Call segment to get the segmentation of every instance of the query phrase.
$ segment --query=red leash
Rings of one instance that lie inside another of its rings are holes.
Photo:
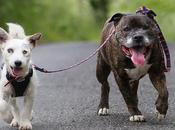
[[[90,55],[86,58],[77,63],[74,64],[65,68],[60,69],[56,70],[47,70],[43,68],[38,67],[37,65],[33,64],[33,67],[37,70],[44,73],[55,73],[68,70],[76,67],[84,63],[90,59],[97,54],[100,49],[106,45],[106,44],[109,40],[114,33],[115,35],[115,28],[106,39],[103,43],[104,44],[102,44]]]
[[[20,77],[14,77],[14,78],[8,81],[4,86],[5,87],[9,84],[15,80],[16,80]]]
[[[109,40],[114,33],[115,35],[115,29],[114,29],[102,44],[90,55],[86,58],[77,63],[74,64],[65,68],[60,69],[56,70],[47,70],[43,68],[38,67],[38,66],[33,64],[33,67],[37,70],[44,73],[54,73],[68,70],[76,67],[84,63],[90,59],[94,56],[95,56],[98,51],[103,47],[104,47],[107,42],[108,40],[109,42]],[[159,27],[157,23],[156,22],[155,20],[155,22],[156,24],[158,29],[158,36],[161,46],[163,50],[163,52],[166,57],[166,59],[165,58],[163,59],[162,63],[164,66],[164,70],[165,72],[169,71],[171,67],[170,56],[168,48],[165,40],[162,33],[161,32]],[[144,7],[143,8],[139,8],[139,9],[136,13],[148,14],[146,13],[151,10],[147,9],[149,8]],[[164,60],[166,60],[166,66],[165,63],[165,61]]]

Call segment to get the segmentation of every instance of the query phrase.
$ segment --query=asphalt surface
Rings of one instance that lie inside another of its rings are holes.
[[[78,67],[71,70],[59,73],[53,74],[46,74],[38,72],[38,76],[40,83],[35,100],[34,107],[34,118],[32,122],[33,126],[33,130],[140,130],[175,130],[175,81],[174,77],[175,73],[175,58],[173,57],[175,54],[175,45],[170,45],[170,49],[172,58],[172,69],[170,73],[167,73],[167,84],[169,92],[169,108],[167,116],[165,120],[161,122],[157,120],[154,113],[155,109],[155,105],[154,105],[157,95],[157,93],[150,82],[147,76],[142,79],[140,85],[138,92],[139,98],[139,107],[143,114],[146,118],[147,122],[143,123],[135,123],[129,122],[129,114],[123,99],[113,78],[112,73],[109,78],[111,88],[110,97],[110,115],[105,117],[97,116],[97,107],[99,103],[100,93],[100,84],[97,82],[95,74],[96,64],[96,56],[92,59],[84,64]],[[52,69],[63,68],[79,61],[86,57],[97,48],[97,44],[87,43],[88,44],[80,43],[73,43],[69,44],[53,44],[41,45],[34,49],[33,54],[33,59],[34,63],[40,66],[48,69]],[[1,121],[0,124],[0,130],[17,130],[14,128],[10,128],[9,125]],[[23,99],[19,99],[19,103],[20,105]]]

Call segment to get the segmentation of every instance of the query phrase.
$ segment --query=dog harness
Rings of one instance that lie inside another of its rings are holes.
[[[10,80],[10,84],[12,85],[13,92],[12,97],[17,97],[24,96],[26,91],[28,88],[29,83],[31,78],[33,75],[33,69],[34,68],[30,67],[29,72],[26,76],[21,78],[15,79],[14,75],[13,77],[9,72],[7,72],[6,77],[9,82]]]

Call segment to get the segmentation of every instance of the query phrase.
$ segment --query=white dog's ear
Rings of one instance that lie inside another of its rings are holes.
[[[42,34],[40,33],[36,33],[28,37],[28,39],[29,43],[33,46],[31,47],[35,47],[38,41],[41,37]]]
[[[8,41],[9,35],[8,34],[4,29],[0,28],[0,43],[2,43],[6,41],[7,39]]]

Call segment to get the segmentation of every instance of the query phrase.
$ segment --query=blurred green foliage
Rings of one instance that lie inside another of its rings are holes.
[[[18,23],[24,27],[27,34],[31,34],[37,32],[42,32],[43,34],[43,42],[47,42],[49,41],[53,42],[58,41],[85,40],[92,40],[97,39],[98,34],[96,30],[100,30],[96,24],[91,13],[89,2],[85,0],[0,0],[0,26],[2,27],[6,27],[5,23],[10,22]]]
[[[6,27],[5,22],[12,22],[21,24],[25,29],[27,34],[32,34],[36,32],[43,32],[43,42],[70,41],[74,40],[75,41],[80,41],[78,40],[87,41],[99,41],[100,37],[100,34],[104,21],[100,22],[96,17],[98,15],[95,15],[96,11],[93,10],[92,4],[91,4],[93,0],[7,0],[0,0],[0,27]],[[137,8],[143,5],[148,7],[156,12],[157,16],[156,18],[166,38],[171,42],[175,41],[174,32],[175,34],[175,5],[173,0],[113,0],[108,0],[108,9],[104,8],[108,12],[104,15],[104,19],[108,13],[108,17],[117,12],[130,12],[134,13]],[[94,0],[95,2],[100,0]]]

